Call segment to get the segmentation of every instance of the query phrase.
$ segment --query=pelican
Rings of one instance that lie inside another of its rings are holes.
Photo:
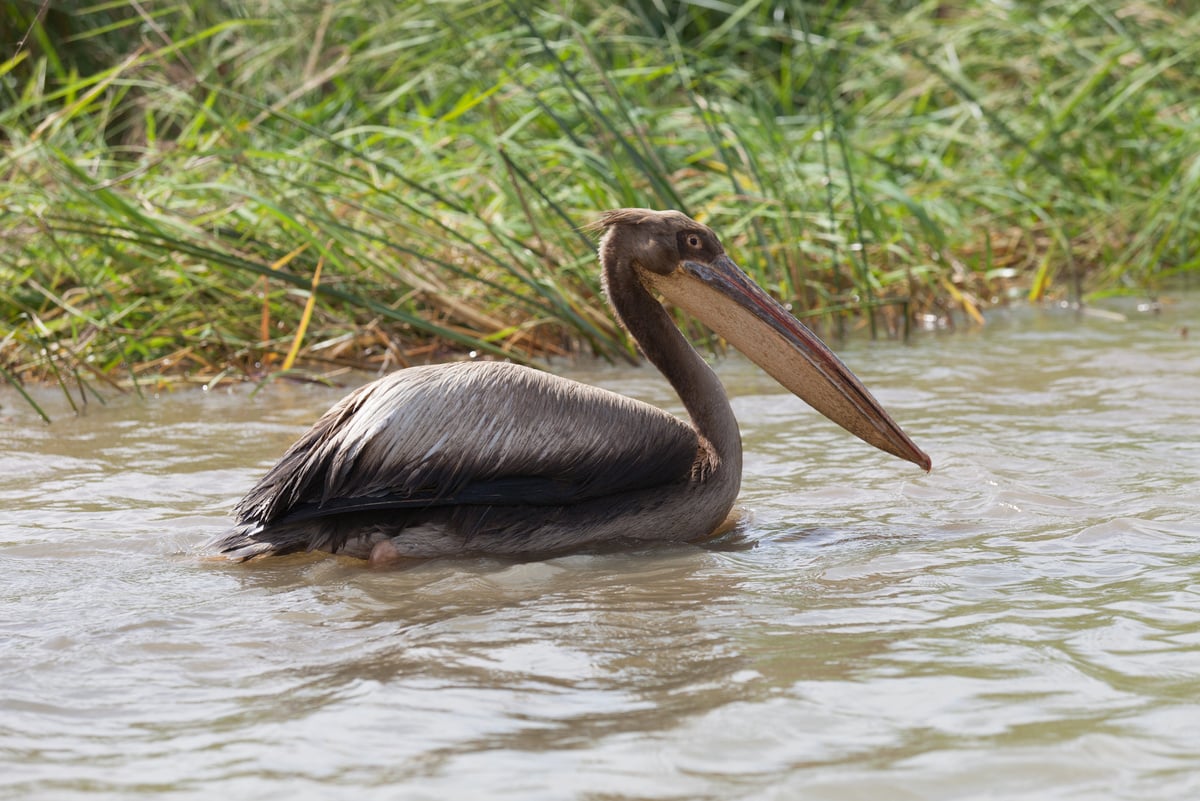
[[[374,564],[458,554],[538,555],[621,541],[698,541],[724,529],[739,491],[743,465],[739,428],[720,380],[670,319],[657,294],[699,319],[811,406],[869,444],[929,470],[931,462],[843,363],[812,333],[735,266],[712,230],[679,212],[629,208],[606,212],[592,227],[603,232],[599,247],[603,287],[619,321],[678,394],[691,421],[621,395],[511,363],[467,362],[406,368],[363,386],[332,407],[280,459],[235,507],[236,526],[213,542],[214,549],[234,560],[317,550],[364,558]]]

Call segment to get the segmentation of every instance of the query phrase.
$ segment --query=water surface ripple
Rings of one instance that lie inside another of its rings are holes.
[[[517,563],[485,559],[438,560],[398,571],[372,571],[346,560],[304,556],[251,567],[205,562],[195,548],[222,525],[232,503],[308,423],[343,392],[278,384],[250,399],[246,390],[122,398],[43,427],[14,394],[0,400],[0,798],[124,798],[598,799],[1183,799],[1200,795],[1200,453],[1196,406],[1200,393],[1200,342],[1179,334],[1194,305],[1157,317],[1116,321],[1029,310],[995,318],[985,331],[843,347],[846,359],[935,461],[929,476],[851,439],[739,358],[720,362],[747,444],[742,503],[754,516],[738,538],[711,547],[673,546]],[[680,405],[650,369],[574,367],[570,374],[678,410]]]

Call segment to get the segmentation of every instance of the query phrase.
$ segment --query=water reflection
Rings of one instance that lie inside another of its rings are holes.
[[[1194,436],[1200,346],[1175,334],[1171,319],[1124,323],[1034,316],[935,341],[852,346],[846,358],[936,461],[928,476],[856,442],[739,360],[721,363],[747,443],[743,504],[754,513],[739,535],[715,544],[574,555],[544,561],[438,560],[400,570],[370,571],[349,560],[301,555],[250,568],[201,559],[195,548],[223,524],[230,504],[340,392],[281,384],[257,395],[188,392],[146,402],[124,397],[45,428],[12,397],[0,396],[0,505],[0,746],[9,797],[322,797],[349,792],[364,798],[763,798],[960,797],[1113,798],[1186,797],[1200,785],[1194,746],[1200,739],[1199,445]],[[652,373],[624,368],[581,371],[579,376],[678,410],[678,404]]]

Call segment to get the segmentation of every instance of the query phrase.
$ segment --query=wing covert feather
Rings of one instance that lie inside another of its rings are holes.
[[[517,365],[484,362],[406,368],[359,389],[330,409],[252,489],[235,510],[239,520],[268,523],[302,510],[309,517],[346,511],[487,502],[494,504],[565,503],[688,480],[700,445],[692,426],[652,406],[607,391]]]

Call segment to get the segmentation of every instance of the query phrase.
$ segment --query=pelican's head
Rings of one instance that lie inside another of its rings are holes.
[[[842,361],[812,332],[758,286],[729,258],[714,231],[679,212],[642,209],[622,209],[605,213],[594,227],[606,230],[600,246],[602,261],[618,259],[631,265],[642,284],[700,320],[762,368],[778,382],[834,422],[871,445],[930,470],[931,458],[918,448]]]

